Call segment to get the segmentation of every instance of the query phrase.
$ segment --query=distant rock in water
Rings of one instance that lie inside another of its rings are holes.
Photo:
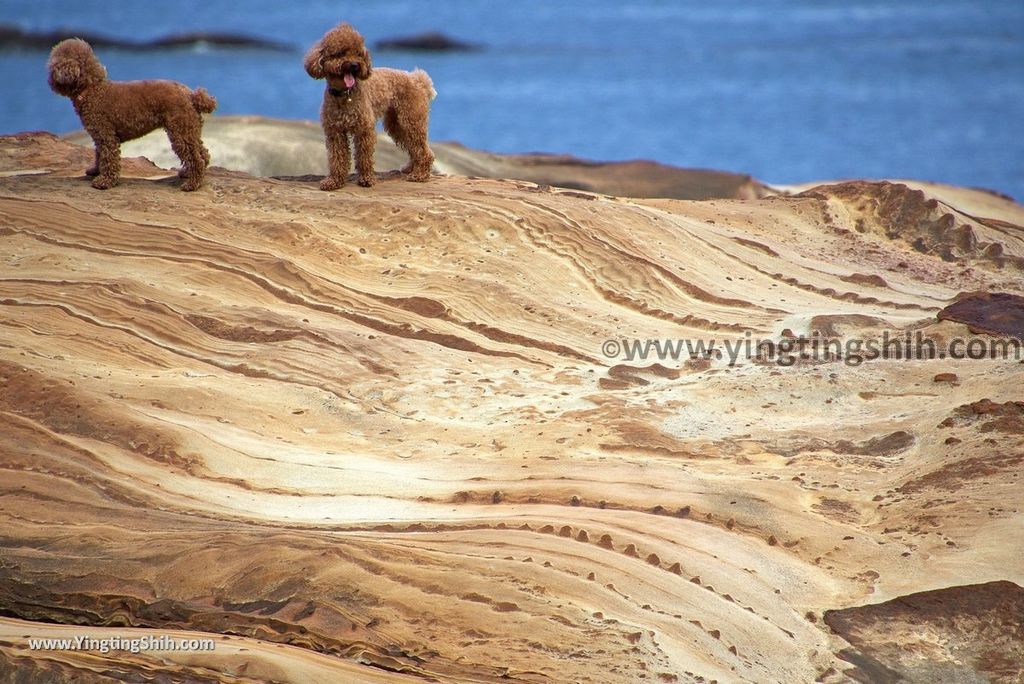
[[[63,28],[41,32],[28,31],[12,24],[0,24],[0,50],[48,50],[57,43],[68,38],[81,38],[97,48],[113,48],[139,51],[169,49],[206,45],[217,47],[259,49],[281,51],[292,51],[294,47],[287,44],[242,34],[207,32],[191,32],[170,35],[151,40],[140,41],[128,40],[89,32]]]
[[[190,32],[188,33],[174,34],[151,41],[142,45],[142,49],[152,49],[185,47],[200,44],[207,44],[219,47],[238,48],[251,48],[284,51],[293,51],[293,46],[287,44],[246,35],[238,34],[211,32]]]
[[[481,49],[480,45],[457,40],[438,32],[429,32],[410,36],[387,39],[379,41],[374,45],[377,50],[404,50],[427,51],[473,51]]]

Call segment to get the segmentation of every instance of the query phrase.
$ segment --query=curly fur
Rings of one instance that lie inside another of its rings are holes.
[[[202,113],[211,113],[216,107],[216,100],[202,88],[193,91],[178,82],[162,80],[119,82],[108,80],[105,70],[88,43],[80,39],[67,39],[56,45],[51,52],[48,63],[49,85],[55,93],[70,98],[83,125],[95,143],[95,164],[84,173],[94,177],[92,184],[97,189],[107,189],[117,184],[120,173],[120,143],[140,137],[158,128],[165,128],[173,150],[183,164],[178,175],[183,178],[182,190],[191,191],[199,188],[210,160],[209,153],[202,143]]]
[[[321,121],[326,138],[329,174],[320,184],[321,190],[332,190],[343,187],[351,165],[351,147],[354,142],[358,185],[369,187],[376,182],[373,159],[376,141],[375,122],[382,119],[385,131],[409,154],[410,161],[402,170],[408,180],[422,182],[429,178],[434,156],[428,144],[428,125],[430,102],[436,95],[430,77],[422,69],[409,72],[386,68],[374,68],[362,37],[350,24],[340,24],[326,33],[306,54],[304,64],[306,71],[313,79],[327,79],[321,111]]]

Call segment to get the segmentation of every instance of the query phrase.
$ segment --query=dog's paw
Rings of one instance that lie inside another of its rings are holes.
[[[97,166],[91,166],[85,170],[84,174],[88,177],[94,177],[99,175],[99,170]]]
[[[376,184],[377,180],[375,176],[362,176],[358,178],[358,185],[365,187],[371,187]]]
[[[326,177],[320,182],[319,187],[321,191],[330,191],[338,189],[344,186],[344,181],[330,177]]]
[[[181,191],[189,192],[197,190],[201,187],[202,183],[202,179],[190,178],[186,178],[181,186]]]
[[[412,173],[407,176],[406,180],[410,182],[426,182],[430,177],[430,173]]]
[[[96,189],[105,190],[114,187],[117,183],[117,179],[98,175],[92,182],[92,187]]]

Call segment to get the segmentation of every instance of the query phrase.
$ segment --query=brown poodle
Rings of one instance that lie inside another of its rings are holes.
[[[173,150],[183,164],[178,175],[183,178],[182,190],[191,191],[200,188],[210,157],[201,140],[202,120],[201,113],[211,113],[216,107],[216,101],[202,88],[192,91],[180,83],[163,80],[116,82],[107,79],[105,70],[88,43],[80,39],[67,39],[54,46],[48,62],[49,84],[53,92],[70,98],[83,125],[95,144],[95,164],[84,173],[95,177],[91,185],[98,189],[107,189],[117,184],[120,172],[120,143],[140,137],[158,128],[166,129]]]
[[[367,188],[376,182],[373,160],[376,138],[375,123],[382,118],[385,131],[409,154],[410,161],[402,170],[410,181],[426,181],[429,177],[434,156],[428,145],[428,122],[430,103],[436,94],[430,77],[422,69],[409,72],[386,68],[373,69],[362,37],[350,24],[341,24],[326,33],[306,54],[304,64],[306,70],[313,79],[327,78],[321,114],[328,154],[329,175],[320,183],[321,190],[332,190],[343,187],[351,165],[351,143],[354,139],[358,184]]]

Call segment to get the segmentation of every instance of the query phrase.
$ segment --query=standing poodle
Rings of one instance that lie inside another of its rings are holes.
[[[202,143],[202,113],[211,113],[216,107],[216,101],[202,88],[192,91],[180,83],[163,80],[118,82],[107,80],[106,71],[88,43],[80,39],[67,39],[54,46],[48,62],[49,84],[53,92],[70,98],[83,125],[95,144],[95,164],[84,173],[95,177],[91,185],[98,189],[107,189],[117,184],[120,173],[120,143],[140,137],[158,128],[166,129],[173,150],[183,163],[178,175],[185,180],[180,189],[192,192],[201,186],[205,170],[210,160],[209,153]]]
[[[382,118],[385,131],[409,154],[410,161],[402,170],[410,181],[424,182],[429,178],[434,155],[428,145],[428,122],[430,102],[437,95],[430,78],[422,69],[409,72],[386,68],[373,69],[362,37],[350,24],[341,24],[326,33],[306,54],[304,63],[306,71],[314,79],[327,79],[321,113],[328,154],[329,175],[320,183],[321,190],[332,190],[343,187],[351,165],[351,144],[354,139],[358,184],[367,188],[376,182],[373,160],[376,138],[375,123]]]

